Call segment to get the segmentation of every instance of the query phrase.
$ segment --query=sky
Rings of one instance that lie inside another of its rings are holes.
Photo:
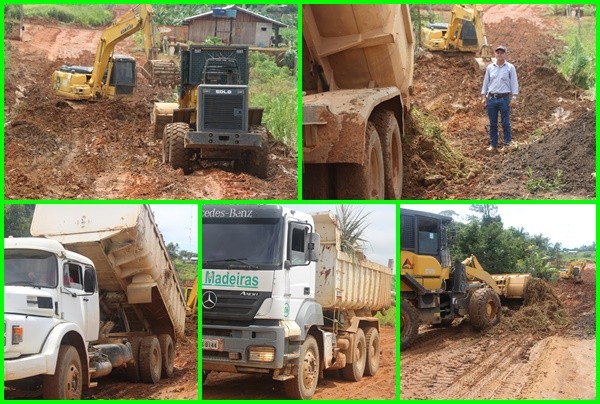
[[[396,263],[396,206],[392,204],[349,204],[363,209],[363,213],[371,212],[365,221],[370,225],[366,228],[364,238],[370,242],[366,244],[364,252],[368,259],[383,265],[387,266],[390,258],[392,257]],[[295,209],[299,211],[308,213],[326,211],[336,212],[336,207],[341,205],[331,204],[282,204],[282,206]]]
[[[166,243],[174,242],[178,244],[180,249],[192,252],[198,252],[198,214],[199,206],[194,204],[188,204],[166,205],[161,204],[159,205],[149,205],[153,212],[157,224],[163,236]]]
[[[595,205],[589,204],[570,204],[566,205],[556,204],[496,204],[505,228],[513,227],[522,228],[531,235],[541,234],[549,239],[554,244],[558,242],[565,248],[575,248],[585,245],[589,245],[596,241],[596,214]],[[467,215],[478,215],[469,210],[470,204],[429,204],[425,205],[411,204],[403,204],[401,207],[435,213],[439,213],[445,210],[453,210],[460,215],[459,221],[466,222]]]

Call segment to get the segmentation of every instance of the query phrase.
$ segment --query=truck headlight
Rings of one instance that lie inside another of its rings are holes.
[[[23,329],[21,326],[17,325],[13,325],[12,328],[12,344],[15,345],[21,343],[23,340]]]
[[[254,362],[273,362],[275,357],[275,347],[259,346],[254,346],[249,348],[249,355],[248,360]]]

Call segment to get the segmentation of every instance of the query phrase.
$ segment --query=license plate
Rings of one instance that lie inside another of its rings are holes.
[[[202,349],[204,350],[219,351],[223,351],[224,349],[224,343],[223,339],[209,339],[203,338],[202,341]]]

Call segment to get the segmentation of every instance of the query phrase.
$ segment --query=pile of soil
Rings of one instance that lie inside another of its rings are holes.
[[[405,179],[403,199],[464,199],[595,198],[595,103],[584,98],[584,91],[570,83],[550,65],[549,61],[563,49],[564,43],[553,37],[555,21],[541,16],[523,18],[510,6],[498,6],[494,11],[493,22],[485,25],[491,47],[501,44],[508,47],[507,60],[516,66],[520,87],[519,102],[513,106],[511,117],[514,143],[519,147],[506,154],[486,155],[483,150],[489,145],[488,119],[480,100],[484,72],[478,68],[473,55],[464,53],[452,54],[420,52],[415,65],[413,105],[418,112],[412,111],[411,115],[425,116],[428,123],[424,129],[417,119],[408,119],[408,129],[403,138],[403,151]],[[559,172],[560,186],[541,194],[532,194],[527,187],[527,181],[531,178],[553,181],[557,176]],[[499,18],[502,7],[507,10],[504,18]]]

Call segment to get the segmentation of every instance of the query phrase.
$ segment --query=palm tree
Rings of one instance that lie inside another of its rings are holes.
[[[370,213],[363,214],[363,208],[359,208],[345,205],[340,205],[336,210],[336,215],[335,215],[340,233],[340,239],[341,243],[340,247],[342,251],[348,254],[354,259],[358,256],[360,260],[365,258],[363,251],[365,247],[364,244],[368,241],[362,237],[369,224],[365,222]]]

